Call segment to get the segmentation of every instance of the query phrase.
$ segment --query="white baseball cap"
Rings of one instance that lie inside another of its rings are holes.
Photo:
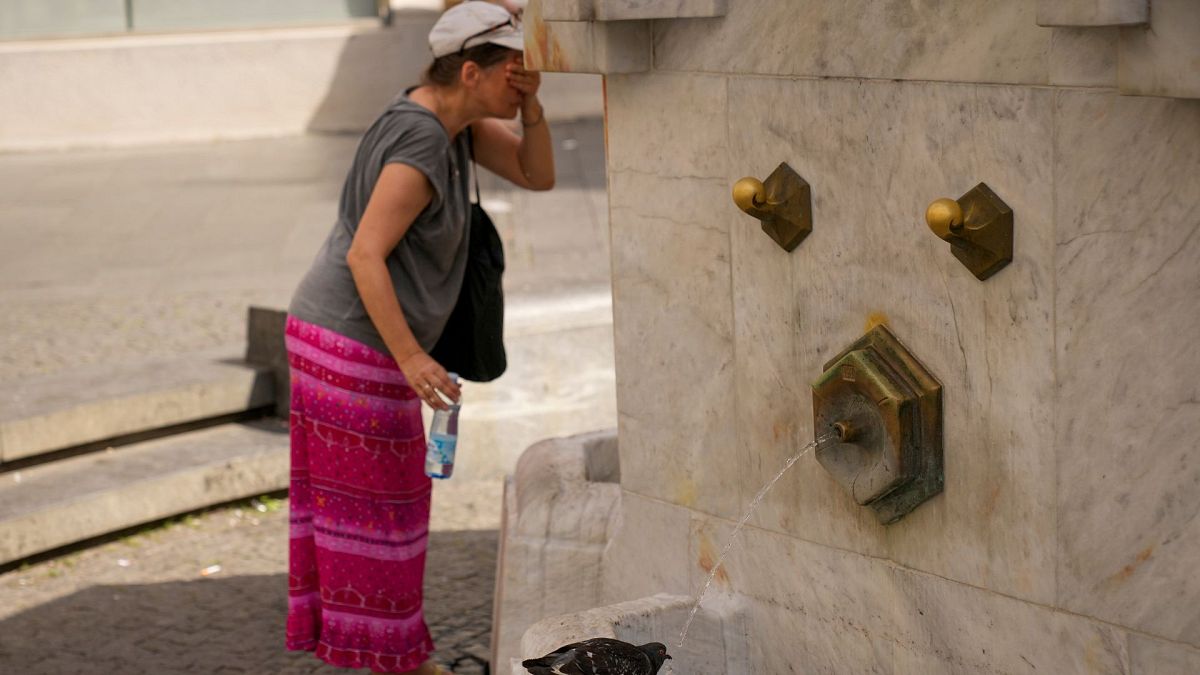
[[[503,7],[484,0],[471,0],[457,5],[444,12],[435,24],[428,37],[434,58],[456,53],[468,48],[487,43],[491,43],[519,51],[524,51],[524,38],[518,19]]]

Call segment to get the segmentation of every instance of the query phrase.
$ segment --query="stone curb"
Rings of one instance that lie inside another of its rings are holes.
[[[521,635],[540,618],[593,607],[600,601],[600,568],[621,498],[619,461],[616,430],[606,430],[544,440],[529,447],[522,455],[513,474],[505,481],[500,550],[498,557],[493,617],[492,664],[506,664],[520,653]]]
[[[23,381],[0,395],[0,463],[121,436],[203,419],[237,413],[272,404],[275,396],[270,369],[247,366],[237,357],[220,352],[181,360],[81,370]]]
[[[288,486],[289,468],[288,435],[279,421],[252,424],[228,424],[0,475],[0,532],[0,566],[65,545],[216,504],[283,489]]]

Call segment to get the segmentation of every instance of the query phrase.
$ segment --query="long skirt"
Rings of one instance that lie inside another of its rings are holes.
[[[422,609],[422,589],[429,523],[431,481],[424,473],[425,444],[420,402],[391,357],[338,333],[289,316],[285,331],[291,378],[291,442],[288,649],[314,651],[317,657],[335,666],[397,673],[417,668],[434,650]]]

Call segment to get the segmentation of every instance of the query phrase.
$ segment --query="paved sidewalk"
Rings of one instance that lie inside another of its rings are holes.
[[[229,673],[266,674],[348,673],[325,665],[307,653],[286,652],[283,645],[286,592],[287,504],[269,501],[265,513],[244,505],[215,511],[0,576],[0,662],[3,672],[25,675],[111,675],[115,673]],[[473,514],[435,493],[435,518],[429,546],[426,583],[426,617],[438,649],[435,658],[459,674],[483,673],[478,660],[488,659],[497,530],[485,526],[496,514]]]
[[[351,136],[307,136],[301,137],[148,148],[0,155],[0,365],[0,385],[13,386],[20,378],[88,365],[177,358],[182,354],[229,345],[236,350],[244,345],[246,305],[284,306],[333,224],[342,182],[358,139]],[[508,257],[506,288],[512,301],[609,290],[608,230],[602,121],[595,119],[553,125],[559,183],[554,191],[530,194],[482,172],[485,202],[504,238]]]
[[[188,146],[0,156],[0,378],[0,386],[20,389],[23,381],[80,367],[173,359],[227,348],[232,355],[244,349],[247,304],[282,307],[332,225],[340,186],[357,138],[313,136]],[[443,662],[462,674],[483,672],[468,658],[488,655],[501,478],[524,448],[540,438],[611,427],[615,417],[603,129],[599,119],[554,125],[559,186],[547,194],[518,191],[484,174],[484,202],[506,242],[510,372],[495,383],[466,386],[461,461],[454,478],[436,486],[427,579],[427,616]],[[310,655],[286,653],[282,646],[286,590],[286,512],[242,508],[219,511],[0,576],[0,673],[293,673],[346,672],[322,667]],[[221,571],[201,577],[201,571],[216,564]]]

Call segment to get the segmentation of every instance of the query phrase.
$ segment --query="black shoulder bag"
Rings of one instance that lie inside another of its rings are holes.
[[[501,239],[492,221],[481,206],[477,170],[474,164],[473,140],[468,127],[468,145],[474,171],[476,200],[469,205],[468,248],[465,276],[456,305],[430,355],[448,371],[470,381],[483,382],[494,380],[504,372],[507,364],[503,338],[503,321],[504,307],[502,282],[505,260]]]

